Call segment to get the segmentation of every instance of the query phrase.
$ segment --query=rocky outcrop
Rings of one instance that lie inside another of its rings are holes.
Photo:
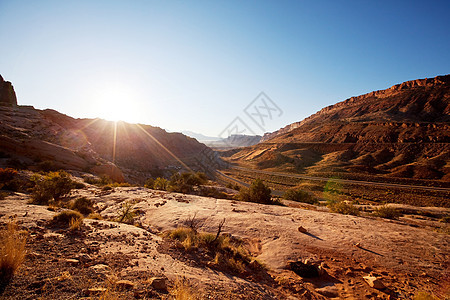
[[[359,96],[350,98],[346,100],[324,108],[302,121],[290,124],[274,132],[265,134],[260,142],[264,142],[281,135],[288,133],[301,126],[313,124],[318,125],[325,122],[335,121],[352,122],[394,122],[407,124],[425,122],[450,122],[450,74],[429,79],[420,79],[409,81],[395,85],[387,89],[375,91]]]
[[[31,107],[20,106],[14,107],[0,106],[0,153],[15,159],[31,169],[38,170],[41,163],[50,164],[52,168],[82,171],[100,175],[106,175],[116,181],[121,182],[125,180],[143,182],[156,170],[160,172],[187,169],[213,174],[212,170],[222,166],[223,162],[214,151],[195,140],[179,133],[169,133],[160,128],[147,125],[135,124],[120,122],[115,123],[99,119],[75,119],[53,110],[38,110]]]
[[[275,132],[266,134],[260,143],[232,154],[231,159],[237,161],[243,160],[254,163],[256,167],[265,169],[278,168],[287,171],[296,171],[313,173],[346,172],[350,174],[362,173],[366,175],[428,179],[449,181],[450,171],[447,165],[450,153],[449,149],[450,139],[450,74],[429,79],[419,79],[395,85],[385,90],[381,90],[354,97],[327,107],[299,122],[293,123]]]
[[[4,81],[3,77],[0,74],[0,105],[2,106],[6,106],[13,107],[17,106],[17,100],[15,92],[11,82],[7,81]]]

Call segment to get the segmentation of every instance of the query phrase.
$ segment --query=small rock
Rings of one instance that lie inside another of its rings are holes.
[[[90,288],[84,291],[85,295],[99,295],[103,293],[107,290],[106,288],[98,287],[96,288]]]
[[[82,262],[87,262],[92,260],[92,257],[89,255],[85,253],[82,253],[77,256],[79,260],[84,261]]]
[[[372,276],[368,275],[370,276],[364,276],[363,278],[369,285],[370,286],[376,289],[384,289],[385,287],[384,285],[379,278]]]
[[[151,278],[150,278],[149,282],[152,287],[153,288],[157,290],[166,291],[167,291],[167,289],[166,278],[162,277],[153,277]]]
[[[110,267],[107,265],[102,264],[98,264],[90,267],[88,268],[90,269],[97,273],[106,273],[110,271]]]
[[[76,265],[80,263],[80,261],[76,259],[66,259],[65,261],[71,264],[72,265]]]
[[[331,286],[327,286],[320,288],[316,289],[316,293],[317,292],[326,297],[328,297],[333,298],[338,297],[338,293],[337,288],[333,285],[329,285]]]
[[[135,284],[132,282],[128,280],[120,280],[115,283],[116,287],[123,290],[126,289],[131,289],[133,288]]]
[[[308,232],[304,227],[300,226],[299,225],[298,230],[299,232],[303,233],[307,233]]]

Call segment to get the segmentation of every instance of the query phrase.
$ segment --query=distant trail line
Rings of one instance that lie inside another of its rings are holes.
[[[296,174],[292,174],[277,172],[273,172],[257,170],[244,168],[242,167],[233,166],[230,168],[234,169],[263,174],[302,179],[316,181],[331,181],[339,183],[355,184],[360,185],[371,186],[386,187],[406,189],[418,189],[430,191],[437,191],[450,192],[450,188],[438,187],[433,187],[414,185],[387,183],[375,182],[355,180],[318,177]],[[235,179],[222,173],[218,171],[221,175],[226,177],[234,181],[246,185],[242,181]]]

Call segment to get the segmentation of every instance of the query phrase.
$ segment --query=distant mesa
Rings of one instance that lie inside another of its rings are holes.
[[[2,106],[6,106],[13,107],[17,106],[17,100],[15,92],[11,82],[7,81],[6,82],[0,74],[0,105]]]
[[[374,91],[360,96],[354,97],[327,107],[301,121],[290,124],[274,132],[265,134],[260,142],[256,145],[225,154],[230,156],[230,162],[240,163],[271,171],[283,171],[322,176],[348,176],[366,179],[372,176],[391,178],[398,177],[419,180],[433,180],[450,181],[450,99],[450,74],[433,78],[408,81],[383,90]]]

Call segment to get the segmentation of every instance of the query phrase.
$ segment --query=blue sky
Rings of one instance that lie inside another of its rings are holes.
[[[0,74],[14,85],[20,104],[32,105],[40,109],[51,108],[74,117],[98,117],[144,123],[174,131],[189,130],[217,137],[237,116],[256,133],[262,132],[242,110],[263,90],[284,113],[264,123],[264,131],[272,131],[310,115],[324,107],[357,95],[389,87],[400,82],[450,73],[450,1],[164,1],[0,1]]]

